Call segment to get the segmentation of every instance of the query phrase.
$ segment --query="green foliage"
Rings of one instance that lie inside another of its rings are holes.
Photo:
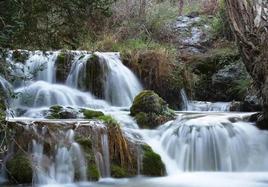
[[[88,170],[88,176],[89,176],[91,180],[95,181],[99,180],[100,176],[99,170],[98,169],[96,165],[95,164],[93,165],[89,165]]]
[[[0,17],[1,19],[0,24],[1,28],[0,35],[0,46],[9,47],[28,47],[51,48],[55,49],[67,47],[73,48],[77,48],[80,41],[90,28],[89,22],[97,17],[110,16],[111,14],[110,5],[116,0],[61,0],[57,1],[51,0],[43,1],[25,0],[21,1],[11,0],[5,0],[0,3]]]
[[[172,6],[172,4],[170,2],[166,1],[161,3],[160,3],[150,7],[147,11],[146,13],[145,24],[146,27],[153,37],[158,38],[162,36],[160,35],[164,33],[166,34],[170,32],[169,28],[169,24],[177,18],[178,14],[178,7],[176,6]]]
[[[111,166],[111,176],[114,178],[123,178],[128,176],[128,172],[126,171],[125,170],[125,169],[120,166],[113,164]]]
[[[232,39],[231,29],[229,24],[228,22],[226,9],[225,5],[224,0],[219,0],[219,9],[216,14],[213,18],[211,25],[212,29],[212,34],[213,34],[215,38],[219,38],[224,37],[228,39]]]
[[[236,97],[239,98],[243,98],[241,99],[245,98],[248,92],[248,91],[252,84],[252,79],[251,79],[247,77],[244,78],[239,80],[234,80],[234,82],[233,82],[229,91],[232,94]]]
[[[143,148],[144,151],[143,158],[142,164],[143,162],[142,169],[142,174],[149,176],[163,176],[165,171],[165,167],[162,161],[160,156],[154,152],[153,151],[150,146],[144,145]]]
[[[9,177],[11,181],[17,182],[21,184],[31,183],[32,181],[32,175],[33,173],[31,163],[27,156],[26,156],[23,154],[16,154],[11,159],[7,161],[6,165],[8,172],[7,172]]]

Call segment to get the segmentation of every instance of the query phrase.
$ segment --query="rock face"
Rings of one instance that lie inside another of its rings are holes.
[[[246,86],[248,85],[241,85],[245,82],[244,81],[248,80],[248,84],[250,84],[250,77],[247,72],[244,66],[240,60],[229,65],[226,65],[221,69],[212,75],[212,87],[214,88],[215,94],[216,92],[215,97],[219,99],[220,100],[238,100],[243,101],[248,88]],[[237,90],[239,86],[241,86],[240,90]],[[244,91],[244,93],[238,93],[241,92]],[[246,88],[241,88],[244,86]]]
[[[141,128],[154,128],[161,124],[162,124],[172,119],[174,119],[175,115],[173,111],[169,108],[167,103],[160,97],[155,93],[154,92],[149,90],[145,90],[135,97],[133,104],[130,109],[131,115],[134,116],[137,121],[137,122]]]
[[[230,42],[223,47],[211,50],[201,55],[193,55],[189,62],[192,70],[196,76],[196,81],[193,90],[194,99],[198,100],[215,101],[244,101],[249,87],[251,86],[251,79],[247,72],[245,67],[242,62],[239,54],[236,48],[232,48]]]
[[[204,50],[204,45],[207,46],[211,40],[212,39],[212,35],[207,33],[210,33],[212,29],[211,30],[210,24],[213,20],[210,18],[204,19],[197,14],[193,13],[193,14],[178,17],[175,23],[173,23],[173,27],[178,36],[177,41],[180,45],[180,47],[183,53],[194,52],[194,53],[203,52]]]

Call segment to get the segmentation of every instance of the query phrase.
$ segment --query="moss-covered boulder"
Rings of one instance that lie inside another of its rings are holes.
[[[6,166],[8,173],[8,175],[9,179],[15,183],[25,184],[33,182],[32,181],[32,176],[33,174],[31,162],[26,155],[22,154],[23,153],[19,153],[15,155],[14,155],[11,159],[7,161]]]
[[[130,114],[136,118],[137,122],[141,128],[153,128],[157,127],[157,126],[175,118],[175,113],[169,108],[167,103],[160,97],[155,93],[154,92],[149,90],[144,90],[146,91],[143,91],[135,97],[134,101],[130,109]]]
[[[54,105],[50,107],[47,115],[46,118],[51,119],[74,119],[78,117],[80,112],[75,109],[70,107],[64,107],[60,105]]]
[[[148,176],[163,176],[165,173],[165,167],[162,161],[160,156],[153,151],[150,146],[146,145],[144,145],[143,148],[143,152],[142,169],[142,174]]]
[[[55,63],[56,67],[56,78],[57,82],[62,83],[64,83],[66,80],[70,71],[72,65],[73,55],[71,52],[67,51],[61,51],[59,55],[58,55]]]

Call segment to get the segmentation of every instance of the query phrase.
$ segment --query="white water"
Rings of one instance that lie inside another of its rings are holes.
[[[36,140],[33,140],[33,148],[32,152],[33,156],[33,167],[35,175],[34,179],[34,183],[39,184],[54,184],[52,183],[63,184],[75,182],[75,178],[78,178],[79,181],[87,181],[86,169],[87,171],[86,163],[84,158],[83,153],[79,146],[74,140],[74,130],[69,130],[63,139],[59,141],[54,150],[54,155],[50,156],[44,154],[44,147],[43,142],[38,143]]]
[[[47,107],[58,104],[60,105],[69,106],[79,107],[85,106],[93,108],[103,108],[109,106],[105,101],[97,99],[91,94],[88,92],[82,92],[76,89],[71,88],[64,85],[56,84],[52,84],[47,82],[41,81],[37,81],[26,87],[19,88],[14,91],[21,95],[14,101],[14,105],[22,108],[24,107],[35,108],[47,106]]]
[[[182,89],[181,92],[180,92],[183,104],[183,110],[188,111],[219,111],[224,112],[230,111],[231,103],[232,102],[214,102],[198,101],[193,101],[189,100],[186,93],[184,89]]]

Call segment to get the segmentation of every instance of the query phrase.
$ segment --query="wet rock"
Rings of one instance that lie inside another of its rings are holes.
[[[242,63],[238,63],[236,64],[232,64],[224,66],[223,69],[221,69],[212,76],[212,84],[216,85],[217,84],[226,85],[231,84],[234,80],[238,80],[242,78],[246,73],[246,70],[243,64]]]
[[[233,64],[227,65],[225,66],[214,74],[213,73],[212,80],[212,86],[215,90],[216,96],[219,100],[230,100],[230,99],[243,101],[246,93],[247,91],[247,84],[250,84],[250,78],[248,74],[244,65],[239,61],[238,62]]]
[[[134,101],[130,109],[131,115],[134,116],[137,121],[137,122],[141,128],[154,128],[161,124],[175,118],[175,113],[170,109],[169,108],[167,103],[160,97],[155,93],[154,92],[149,90],[145,90],[135,97]]]
[[[76,109],[69,107],[64,107],[60,105],[53,105],[55,106],[51,106],[46,117],[48,119],[74,119],[78,118],[80,113]]]
[[[183,53],[203,53],[204,51],[203,47],[208,46],[212,39],[212,35],[207,33],[210,33],[211,29],[210,23],[213,20],[209,18],[209,17],[205,19],[199,16],[197,12],[193,12],[186,16],[182,16],[178,17],[175,23],[173,23],[173,27],[178,36],[176,40],[180,47],[180,51]]]
[[[92,55],[92,57],[88,59],[87,63],[86,64],[86,75],[85,82],[84,84],[87,90],[89,90],[96,96],[103,99],[105,97],[104,93],[105,85],[107,77],[107,71],[108,71],[106,63],[103,63],[100,58],[96,55]]]

